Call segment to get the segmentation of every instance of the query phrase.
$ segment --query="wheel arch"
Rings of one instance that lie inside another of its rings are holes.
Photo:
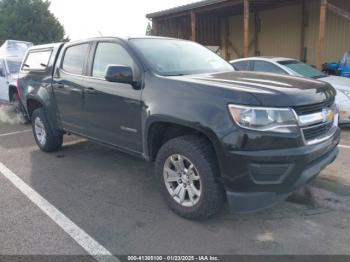
[[[213,131],[207,128],[202,127],[198,125],[182,121],[181,120],[169,119],[162,117],[157,117],[148,122],[145,133],[144,144],[146,159],[151,162],[155,161],[157,154],[162,145],[168,141],[174,138],[187,135],[194,135],[199,136],[207,140],[211,146],[215,154],[218,165],[221,170],[220,153],[220,143],[218,138]]]
[[[38,96],[28,96],[26,100],[26,108],[28,115],[29,119],[31,119],[33,113],[36,109],[41,108],[43,109],[45,115],[49,121],[50,127],[52,131],[56,136],[60,133],[60,129],[57,122],[56,115],[52,110],[52,108],[50,111],[50,106],[46,105],[46,103]]]

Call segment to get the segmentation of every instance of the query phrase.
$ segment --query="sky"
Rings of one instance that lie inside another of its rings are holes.
[[[141,36],[145,35],[147,24],[149,20],[145,18],[146,14],[190,3],[197,1],[195,0],[112,0],[51,0],[51,5],[50,10],[59,20],[65,26],[66,34],[72,40],[100,36]]]

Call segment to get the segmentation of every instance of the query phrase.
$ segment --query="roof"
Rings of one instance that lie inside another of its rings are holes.
[[[176,7],[160,11],[152,13],[146,15],[147,18],[155,18],[172,14],[191,10],[203,7],[208,6],[219,3],[230,1],[231,0],[202,0],[204,1],[199,1],[192,3]]]
[[[228,15],[239,14],[243,12],[243,0],[201,0],[203,1],[198,1],[188,4],[164,10],[147,14],[146,17],[150,19],[157,19],[164,18],[168,16],[190,13],[192,11],[198,12],[202,12],[210,10],[213,11],[213,10],[220,11],[217,15]],[[294,5],[299,4],[304,0],[250,0],[250,6],[251,12],[260,11],[265,9],[269,9],[289,5]],[[231,8],[236,5],[239,8]]]
[[[54,48],[59,46],[63,43],[52,43],[50,44],[45,44],[32,46],[29,50],[34,50],[45,49]]]

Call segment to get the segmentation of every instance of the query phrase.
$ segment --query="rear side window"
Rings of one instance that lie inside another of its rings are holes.
[[[233,66],[235,70],[240,71],[250,71],[249,66],[249,62],[247,61],[238,61],[240,62],[236,62],[232,63],[232,67]]]
[[[86,56],[88,52],[88,50],[89,44],[80,44],[82,45],[77,45],[70,47],[67,48],[65,54],[62,65],[62,69],[67,72],[69,73],[81,75],[83,74],[83,70]]]
[[[46,70],[47,67],[51,56],[52,50],[45,50],[41,51],[37,50],[34,50],[29,52],[24,63],[23,64],[22,70],[27,70],[29,71],[34,70],[38,70],[42,71]]]
[[[104,78],[105,76],[106,70],[109,65],[121,65],[131,67],[134,75],[134,79],[138,79],[140,74],[138,68],[133,59],[125,49],[120,45],[116,43],[107,43],[109,42],[103,43],[103,42],[98,44],[96,51],[94,60],[92,76],[99,78]]]
[[[254,61],[253,64],[254,71],[261,72],[273,73],[278,74],[287,74],[286,72],[277,66],[269,62],[261,61]]]

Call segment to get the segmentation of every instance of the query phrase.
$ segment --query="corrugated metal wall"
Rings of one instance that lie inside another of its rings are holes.
[[[342,57],[345,52],[350,50],[350,22],[344,18],[332,12],[328,12],[327,15],[326,40],[326,51],[325,56],[328,61],[338,61]],[[350,1],[336,1],[332,0],[330,2],[335,4],[340,7],[350,12]]]
[[[301,5],[296,5],[287,7],[261,11],[259,14],[261,31],[258,34],[258,50],[262,56],[280,56],[300,59],[301,45],[301,37],[302,9]],[[340,59],[344,52],[350,50],[350,21],[349,21],[328,10],[327,15],[326,40],[326,45],[325,62],[336,61]],[[307,49],[307,63],[312,64],[316,64],[316,60],[319,30],[320,0],[306,0],[307,24],[305,28],[305,42],[304,44]],[[243,19],[242,15],[229,17],[230,40],[237,50],[238,55],[231,48],[229,49],[230,59],[234,59],[243,55]],[[346,10],[350,11],[350,1],[346,0],[333,0],[332,3]],[[254,38],[254,14],[251,14],[250,27],[250,34],[251,42]],[[225,46],[224,30],[222,28],[222,46]],[[250,49],[250,56],[253,56],[255,48],[253,44]]]
[[[243,56],[243,17],[241,16],[234,16],[228,18],[229,35],[229,39],[230,43],[225,43],[225,35],[226,34],[222,33],[222,41],[223,45],[228,44],[229,47],[228,50],[230,59],[233,59],[238,58]],[[249,29],[250,32],[249,37],[250,35],[249,43],[252,43],[251,44],[249,51],[249,55],[254,57],[255,53],[255,47],[253,43],[254,39],[255,24],[254,21],[255,20],[254,15],[250,15],[250,25]],[[223,24],[227,22],[223,21],[222,26],[224,29],[225,25]],[[222,29],[222,32],[226,30]]]
[[[261,23],[261,31],[259,35],[259,44],[258,48],[262,56],[282,56],[295,58],[299,58],[300,54],[301,36],[301,15],[302,17],[301,5],[284,8],[280,8],[261,12],[259,15]]]

